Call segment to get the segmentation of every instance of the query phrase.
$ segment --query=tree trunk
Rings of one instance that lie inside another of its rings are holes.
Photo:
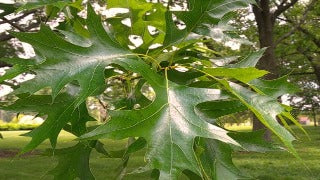
[[[271,141],[271,131],[264,126],[254,114],[253,117],[253,131],[255,131],[263,129],[265,130],[264,139],[267,141]]]
[[[316,128],[317,124],[316,117],[316,112],[314,108],[312,109],[313,117],[314,125]]]
[[[253,6],[253,10],[257,24],[259,38],[260,48],[268,47],[264,55],[259,61],[257,65],[258,68],[266,70],[270,72],[267,76],[265,76],[266,79],[270,79],[277,78],[278,76],[278,67],[275,55],[275,46],[273,38],[273,34],[274,24],[273,15],[270,11],[269,6],[269,1],[267,0],[261,0],[261,7]]]
[[[273,38],[273,34],[274,22],[273,15],[270,11],[269,4],[269,0],[261,0],[259,4],[258,3],[259,7],[255,5],[252,6],[255,17],[257,24],[259,38],[260,48],[268,47],[264,55],[259,61],[257,65],[257,68],[269,71],[270,73],[263,78],[268,79],[273,79],[277,77],[278,77],[278,70],[275,55],[275,46]],[[253,130],[266,129],[266,127],[259,121],[257,117],[253,116]],[[270,130],[266,130],[265,136],[265,140],[270,141],[271,139],[271,134]]]

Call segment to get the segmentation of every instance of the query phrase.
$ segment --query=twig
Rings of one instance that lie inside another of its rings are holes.
[[[37,12],[37,10],[31,10],[33,11],[28,11],[21,15],[21,16],[11,19],[10,20],[11,22],[15,22],[19,21],[25,17],[33,13]],[[1,21],[0,24],[2,24],[7,23],[5,21]]]
[[[307,17],[309,11],[312,10],[317,0],[312,0],[308,6],[307,7],[304,13],[303,14],[302,18],[299,21],[299,23],[296,23],[291,30],[291,31],[288,32],[281,37],[275,42],[275,46],[276,46],[282,41],[290,36],[296,31],[297,31],[300,26],[304,23]]]
[[[15,37],[9,34],[3,34],[1,35],[0,36],[0,42],[5,41],[7,41],[11,39],[12,38],[13,38]],[[36,22],[38,23],[34,23],[24,29],[25,30],[24,32],[28,31],[39,26],[40,22]]]
[[[17,29],[22,32],[25,32],[25,30],[18,25],[12,22],[4,17],[0,18],[5,22],[9,24]]]
[[[282,1],[280,5],[276,7],[278,8],[274,11],[273,16],[275,18],[277,17],[285,11],[294,5],[298,0],[291,0],[291,2],[289,3],[287,3],[287,0],[283,0],[285,1]]]

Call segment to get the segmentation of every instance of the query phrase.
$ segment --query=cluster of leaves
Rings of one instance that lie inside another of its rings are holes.
[[[32,45],[36,53],[34,59],[4,58],[0,59],[14,66],[0,78],[0,82],[10,79],[19,74],[27,72],[35,74],[35,78],[20,85],[12,93],[20,98],[11,105],[1,105],[1,109],[19,112],[36,112],[40,116],[48,116],[43,124],[25,135],[31,137],[31,140],[20,153],[31,151],[48,138],[52,145],[55,156],[59,156],[59,163],[55,169],[50,172],[58,179],[94,179],[89,167],[89,158],[92,148],[111,158],[123,158],[125,167],[130,154],[145,147],[147,165],[135,172],[154,170],[153,175],[161,179],[176,179],[183,173],[189,177],[207,179],[234,179],[243,177],[239,170],[232,163],[232,152],[238,150],[263,152],[277,149],[263,140],[263,132],[231,132],[216,124],[216,118],[245,110],[251,110],[264,125],[280,138],[290,152],[297,155],[291,143],[295,138],[287,129],[278,123],[277,116],[282,120],[286,118],[298,124],[290,113],[290,108],[279,104],[277,98],[282,94],[295,92],[296,88],[286,82],[286,77],[267,81],[260,78],[269,72],[254,68],[265,49],[250,54],[233,64],[223,62],[224,66],[218,66],[219,62],[214,57],[215,53],[205,45],[212,41],[209,31],[213,27],[221,27],[229,13],[237,9],[247,7],[251,0],[230,1],[226,0],[207,0],[201,1],[189,0],[187,10],[175,11],[161,3],[153,3],[142,0],[107,0],[107,8],[124,8],[129,11],[101,21],[101,16],[96,14],[91,5],[87,4],[87,18],[80,18],[77,12],[82,9],[81,2],[53,1],[41,1],[23,6],[29,9],[44,6],[70,14],[64,23],[53,30],[44,24],[37,33],[24,33],[10,32],[17,38]],[[117,78],[130,85],[127,96],[115,99],[122,102],[112,110],[107,110],[110,118],[106,123],[90,127],[87,122],[94,121],[87,110],[86,101],[89,97],[98,96],[109,86],[107,82],[113,78]],[[128,138],[130,143],[120,156],[106,151],[99,139],[103,138],[122,139]],[[55,149],[57,137],[62,129],[77,136],[79,141],[77,145],[63,149]],[[147,97],[141,90],[146,86],[152,88],[155,94],[153,98]],[[132,35],[142,38],[143,43],[139,46],[129,40]],[[51,88],[51,95],[39,95],[37,91],[47,87]],[[122,22],[129,19],[130,25]],[[161,46],[154,47],[155,43]]]

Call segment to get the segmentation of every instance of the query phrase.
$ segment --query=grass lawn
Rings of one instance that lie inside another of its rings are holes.
[[[269,152],[264,154],[262,153],[236,153],[234,156],[234,161],[237,166],[244,172],[251,175],[257,179],[272,180],[320,180],[320,127],[306,126],[304,128],[308,133],[311,139],[310,141],[301,131],[296,128],[293,128],[297,135],[299,140],[294,143],[296,149],[299,155],[304,162],[304,164],[292,155],[286,152]]]
[[[304,180],[320,179],[320,127],[305,127],[311,138],[310,142],[300,131],[294,130],[301,139],[294,144],[298,152],[306,166],[300,161],[286,152],[271,152],[263,154],[259,153],[234,153],[234,162],[246,174],[251,175],[257,179],[272,179],[277,180],[281,179]],[[29,140],[29,138],[18,136],[26,131],[6,131],[2,132],[4,139],[0,141],[0,166],[0,179],[8,180],[48,179],[52,179],[52,176],[46,174],[46,172],[54,167],[57,162],[55,158],[41,156],[39,153],[50,147],[49,142],[42,143],[34,153],[19,158],[9,157],[5,157],[5,152],[15,152],[26,144]],[[115,179],[117,168],[121,164],[121,160],[104,158],[103,156],[93,151],[90,163],[93,173],[97,179]],[[135,154],[130,159],[128,167],[129,172],[140,166],[144,166],[144,152],[140,151]],[[63,131],[59,137],[57,148],[72,146],[75,142],[73,136]],[[108,150],[116,150],[121,148],[127,142],[121,141],[104,140],[103,142]],[[143,174],[129,175],[125,178],[131,180],[149,179],[149,173]]]

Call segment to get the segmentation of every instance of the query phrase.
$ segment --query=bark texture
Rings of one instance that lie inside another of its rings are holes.
[[[285,11],[295,4],[298,0],[292,0],[289,2],[286,0],[282,0],[281,4],[277,5],[277,9],[275,11],[271,11],[271,0],[256,0],[257,5],[252,5],[252,8],[255,18],[257,24],[259,39],[260,48],[268,47],[264,55],[260,60],[257,66],[259,69],[263,69],[271,72],[263,78],[268,79],[272,79],[277,78],[279,74],[279,70],[275,54],[275,50],[276,46],[273,35],[275,22],[275,19]],[[253,130],[266,129],[266,128],[254,115],[253,122]],[[271,141],[271,132],[268,130],[266,130],[265,139]]]

